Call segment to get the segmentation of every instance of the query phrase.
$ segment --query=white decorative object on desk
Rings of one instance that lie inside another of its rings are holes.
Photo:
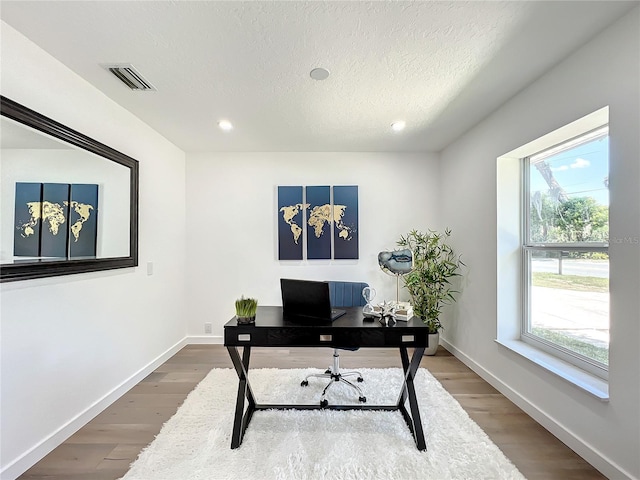
[[[371,287],[365,287],[362,292],[362,295],[366,302],[365,306],[363,308],[363,314],[365,318],[371,318],[380,316],[380,310],[372,304],[372,302],[376,295],[376,290]]]
[[[407,321],[413,317],[413,307],[407,302],[397,302],[394,312],[394,318],[399,321]]]

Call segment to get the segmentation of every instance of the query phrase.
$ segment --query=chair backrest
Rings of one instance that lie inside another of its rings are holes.
[[[366,283],[362,282],[329,281],[329,285],[331,304],[332,307],[344,307],[363,306],[367,303],[362,295],[363,288],[370,286]]]

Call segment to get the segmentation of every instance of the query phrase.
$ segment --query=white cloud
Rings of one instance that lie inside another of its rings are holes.
[[[590,162],[587,160],[582,158],[578,158],[569,166],[572,168],[585,168],[590,166]]]
[[[561,165],[563,166],[555,167],[551,167],[551,170],[554,171],[565,171],[569,169],[569,166],[565,165]]]

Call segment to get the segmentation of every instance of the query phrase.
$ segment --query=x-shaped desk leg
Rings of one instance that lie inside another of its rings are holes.
[[[401,412],[410,430],[414,437],[418,450],[423,451],[427,449],[415,390],[414,379],[421,360],[424,353],[425,348],[415,348],[410,362],[406,347],[400,347],[400,354],[403,366],[404,378],[403,384],[398,401],[398,408]],[[410,413],[406,409],[405,403],[408,398],[409,401]]]
[[[243,437],[247,427],[255,410],[256,402],[248,380],[248,372],[251,348],[250,346],[244,346],[243,351],[242,360],[236,347],[227,347],[230,356],[239,379],[235,414],[232,435],[231,448],[234,449],[239,447],[242,442]],[[248,401],[246,413],[244,411],[245,397]]]

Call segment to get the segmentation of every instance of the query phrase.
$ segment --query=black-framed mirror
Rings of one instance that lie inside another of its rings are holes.
[[[1,95],[0,133],[1,225],[0,282],[8,282],[138,266],[138,204],[139,170],[138,161],[60,123]]]

